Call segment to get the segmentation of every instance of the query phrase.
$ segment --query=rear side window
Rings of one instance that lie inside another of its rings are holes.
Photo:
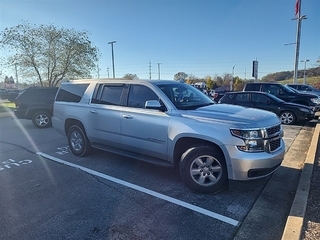
[[[251,94],[247,93],[240,93],[236,95],[235,101],[238,102],[249,102],[249,95]]]
[[[260,91],[260,88],[261,84],[247,84],[245,88],[246,91]]]
[[[62,85],[57,95],[56,100],[57,101],[69,102],[73,102],[77,103],[80,102],[81,99],[89,84],[65,84],[67,85]]]
[[[121,106],[121,102],[123,91],[128,88],[125,85],[121,84],[122,85],[116,84],[101,84],[96,86],[91,103],[99,104],[112,105]]]
[[[18,96],[18,100],[21,101],[32,101],[45,100],[49,100],[53,101],[55,96],[58,89],[59,88],[29,88],[31,89],[27,89]]]

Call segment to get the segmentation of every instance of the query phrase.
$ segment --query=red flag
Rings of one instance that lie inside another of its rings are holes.
[[[295,15],[298,19],[299,16],[300,6],[300,0],[296,0],[295,9]]]

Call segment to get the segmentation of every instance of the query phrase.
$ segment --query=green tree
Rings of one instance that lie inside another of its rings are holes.
[[[206,83],[206,87],[210,89],[213,89],[214,85],[214,83],[211,76],[205,76],[204,78]]]
[[[138,79],[139,79],[137,75],[135,74],[128,73],[124,75],[123,78],[131,80]]]
[[[65,78],[91,78],[91,71],[97,70],[97,64],[99,57],[99,50],[91,42],[88,37],[88,32],[84,31],[78,31],[71,29],[59,28],[53,25],[32,25],[26,22],[24,22],[14,27],[4,29],[0,34],[0,47],[10,51],[11,55],[7,59],[7,64],[17,64],[23,77],[28,77],[40,82],[41,86],[45,85],[52,86],[57,86],[60,81]]]

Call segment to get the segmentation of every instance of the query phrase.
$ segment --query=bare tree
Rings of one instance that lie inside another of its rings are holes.
[[[179,72],[174,75],[174,80],[182,80],[180,79],[185,80],[186,80],[186,79],[188,76],[189,75],[184,72]]]
[[[14,27],[7,28],[0,33],[0,47],[10,51],[11,55],[7,58],[7,62],[11,64],[17,64],[24,77],[32,78],[40,82],[40,85],[57,86],[60,81],[65,78],[76,78],[91,77],[91,71],[96,69],[99,56],[99,52],[97,47],[93,46],[88,37],[88,31],[77,31],[73,29],[58,28],[53,25],[43,25],[37,26],[24,22]]]
[[[124,75],[123,78],[131,80],[138,79],[139,79],[137,75],[135,74],[128,73]]]

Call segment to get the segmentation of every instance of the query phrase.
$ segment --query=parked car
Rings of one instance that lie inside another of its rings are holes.
[[[301,92],[310,93],[318,95],[320,95],[320,90],[315,88],[312,86],[308,84],[288,84],[286,85],[297,90]]]
[[[24,91],[16,97],[15,102],[16,108],[14,111],[15,116],[19,119],[27,119],[31,120],[36,127],[41,128],[46,128],[51,126],[52,109],[53,105],[54,98],[58,88],[38,87],[29,88]]]
[[[263,92],[247,91],[245,92],[228,92],[220,99],[219,103],[222,103],[238,105],[246,107],[251,107],[265,110],[273,112],[278,115],[280,119],[282,124],[290,125],[302,121],[306,121],[311,120],[315,118],[315,114],[311,108],[304,105],[287,102],[284,101],[271,94]]]
[[[264,82],[254,82],[252,83],[247,83],[244,87],[243,91],[258,91],[270,93],[283,100],[284,101],[309,106],[313,108],[313,111],[320,111],[320,97],[314,94],[301,93],[293,90],[289,87],[278,83]]]
[[[181,177],[187,186],[196,191],[204,193],[211,193],[219,191],[225,188],[230,180],[252,180],[268,176],[280,166],[284,156],[285,149],[282,126],[278,117],[273,113],[257,109],[228,105],[216,104],[207,96],[193,86],[175,81],[165,80],[142,80],[90,79],[88,80],[75,80],[62,83],[59,89],[54,102],[52,122],[54,128],[67,138],[70,149],[75,156],[83,156],[90,153],[91,148],[96,148],[164,166],[175,166],[179,168]]]

